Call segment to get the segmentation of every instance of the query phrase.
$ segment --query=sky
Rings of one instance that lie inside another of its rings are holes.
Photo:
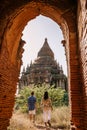
[[[58,24],[51,19],[47,17],[40,15],[39,16],[32,20],[28,22],[27,26],[24,29],[22,33],[23,33],[22,39],[26,42],[26,43],[23,48],[24,48],[25,51],[24,51],[22,59],[23,63],[22,68],[21,66],[21,71],[22,71],[24,66],[27,67],[31,62],[32,60],[32,62],[37,58],[37,54],[42,46],[43,46],[45,39],[46,37],[48,42],[48,43],[50,47],[54,53],[54,57],[57,62],[61,65],[62,65],[63,69],[65,75],[67,75],[67,68],[66,61],[65,50],[62,44],[61,43],[62,40],[64,39],[63,36],[62,32]]]

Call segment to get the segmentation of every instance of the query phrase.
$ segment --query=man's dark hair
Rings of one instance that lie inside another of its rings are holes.
[[[32,90],[31,95],[34,95],[34,91],[33,92]]]

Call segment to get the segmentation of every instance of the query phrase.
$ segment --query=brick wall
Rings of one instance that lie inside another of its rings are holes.
[[[83,87],[83,92],[84,98],[83,96],[84,102],[83,101],[84,106],[84,112],[83,110],[84,114],[83,112],[84,118],[84,128],[82,129],[87,130],[87,2],[86,0],[82,1],[84,0],[80,0],[78,7],[78,30],[79,34],[78,32],[79,36],[79,50],[81,57],[80,61],[81,67],[81,71],[83,80],[82,89]]]
[[[82,130],[83,128],[83,101],[82,86],[82,79],[80,73],[80,67],[79,60],[78,49],[77,44],[74,44],[78,42],[78,41],[76,36],[76,40],[74,36],[74,40],[72,37],[70,40],[70,45],[69,43],[70,51],[70,87],[69,85],[70,89],[69,93],[70,95],[70,99],[71,115],[71,123],[73,122],[74,127],[75,125],[76,130]]]
[[[12,0],[4,0],[0,2],[1,6],[0,11],[1,11],[0,18],[0,31],[1,29],[0,36],[0,130],[6,130],[8,125],[9,125],[9,119],[11,118],[14,105],[15,94],[16,90],[16,86],[18,79],[18,75],[21,63],[20,59],[21,57],[21,51],[22,51],[18,44],[20,39],[22,30],[28,21],[40,14],[42,13],[44,15],[54,19],[55,22],[61,24],[62,20],[61,17],[64,18],[67,24],[69,31],[69,33],[65,32],[68,37],[69,35],[68,45],[67,43],[67,39],[63,39],[66,40],[67,55],[69,79],[69,94],[70,98],[71,118],[72,124],[76,125],[76,130],[87,130],[87,44],[87,4],[86,0],[79,0],[78,3],[78,17],[76,17],[76,6],[74,7],[75,3],[70,1],[70,2],[66,0],[66,3],[61,0],[59,1],[52,0],[52,1],[47,0],[44,6],[43,5],[44,0],[36,0],[42,3],[39,3],[39,4],[31,2],[31,4],[26,6],[25,8],[20,8],[27,4],[26,1],[18,3],[14,6],[14,4]],[[77,24],[78,26],[78,33],[77,30]],[[52,7],[53,4],[53,9]]]
[[[2,56],[0,56],[0,130],[6,130],[6,129],[9,124],[9,119],[11,118],[13,110],[15,98],[16,86],[16,85],[18,78],[17,79],[18,75],[18,72],[17,67],[11,64],[11,63],[8,59],[8,53],[6,49],[7,48],[4,48],[2,54]]]

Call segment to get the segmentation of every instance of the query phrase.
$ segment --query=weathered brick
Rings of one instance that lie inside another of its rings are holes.
[[[87,130],[87,1],[85,0],[80,0],[76,2],[77,1],[69,0],[64,1],[62,0],[36,0],[38,1],[32,0],[27,1],[23,0],[19,1],[19,0],[14,3],[16,1],[12,0],[1,0],[0,3],[0,130],[6,130],[9,123],[10,118],[11,118],[14,105],[14,101],[17,83],[21,64],[22,64],[22,59],[21,61],[23,50],[23,44],[20,44],[21,34],[28,21],[32,20],[33,19],[37,16],[41,14],[48,17],[53,19],[56,23],[60,25],[63,32],[64,38],[64,42],[66,57],[68,68],[68,74],[69,92],[70,102],[71,116],[71,120],[75,126],[77,130]]]

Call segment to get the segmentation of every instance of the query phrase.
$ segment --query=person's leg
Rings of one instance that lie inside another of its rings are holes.
[[[30,122],[32,125],[33,121],[33,114],[32,109],[30,112],[29,110],[29,116]]]
[[[43,118],[46,128],[47,126],[47,112],[45,111],[43,111]]]
[[[49,121],[48,119],[48,123],[51,128],[51,126],[50,119]]]
[[[32,115],[30,109],[29,111],[29,118],[30,122],[32,119]]]
[[[30,129],[32,126],[32,114],[30,110],[29,112],[29,116],[30,124]]]
[[[33,122],[35,125],[35,114],[33,114]]]
[[[47,122],[44,122],[46,127],[47,127]]]
[[[32,113],[33,115],[33,122],[35,125],[35,119],[36,111],[34,109]]]
[[[30,123],[32,120],[32,114],[29,114]]]
[[[49,109],[48,114],[48,122],[47,122],[51,128],[51,122],[50,124],[51,116],[51,111]]]

